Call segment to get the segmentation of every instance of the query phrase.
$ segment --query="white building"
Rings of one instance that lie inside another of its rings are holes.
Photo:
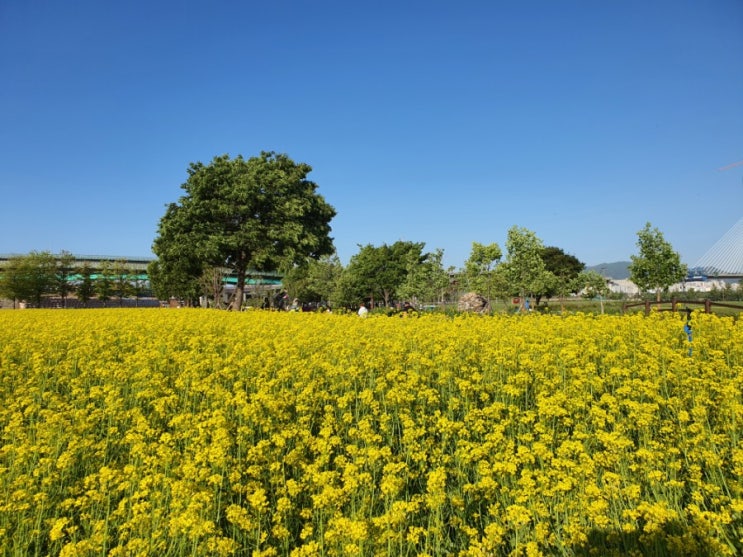
[[[720,279],[709,279],[707,280],[699,280],[687,281],[670,286],[669,291],[674,292],[686,292],[690,291],[701,292],[709,292],[715,289],[720,290],[725,289],[727,282]],[[733,284],[733,288],[738,288],[738,283]]]
[[[670,292],[679,293],[683,293],[692,291],[697,292],[709,292],[715,289],[720,290],[726,288],[726,281],[721,279],[710,279],[706,280],[702,280],[686,281],[674,284],[669,289]],[[607,285],[611,293],[622,294],[631,297],[640,295],[640,290],[633,282],[628,279],[607,279]],[[739,283],[733,283],[733,288],[739,288]],[[650,291],[655,293],[655,290]]]
[[[608,278],[607,283],[610,292],[617,294],[621,294],[632,297],[640,295],[640,290],[634,283],[627,279],[612,279]]]

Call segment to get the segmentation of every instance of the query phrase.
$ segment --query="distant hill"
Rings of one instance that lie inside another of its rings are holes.
[[[617,261],[619,262],[603,263],[592,266],[587,266],[585,270],[590,270],[595,271],[606,277],[616,279],[625,279],[629,278],[629,269],[630,261]]]

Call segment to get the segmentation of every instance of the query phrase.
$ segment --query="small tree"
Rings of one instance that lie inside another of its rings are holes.
[[[681,263],[680,256],[664,238],[660,231],[648,222],[643,229],[638,232],[637,245],[640,251],[638,255],[632,255],[629,268],[631,281],[636,284],[641,291],[645,292],[655,289],[657,302],[661,300],[661,291],[667,291],[670,286],[683,280],[687,275],[687,266]]]
[[[133,295],[135,299],[135,303],[138,307],[139,300],[147,294],[149,289],[147,285],[147,279],[145,274],[137,273],[131,277],[131,295]]]
[[[468,290],[476,292],[487,297],[488,301],[492,305],[492,298],[495,289],[494,282],[497,277],[496,268],[502,257],[502,251],[500,247],[497,243],[493,243],[486,245],[477,242],[473,242],[471,252],[469,258],[465,261],[465,265],[462,274],[466,282]]]
[[[333,290],[329,298],[331,305],[335,308],[342,307],[353,308],[368,295],[368,291],[362,288],[365,285],[360,285],[353,273],[347,266],[341,270],[340,274],[335,282]]]
[[[443,302],[450,284],[450,274],[452,269],[445,269],[443,265],[443,250],[437,248],[436,252],[425,254],[423,262],[413,255],[408,262],[406,278],[398,290],[398,295],[402,298],[418,303],[427,301],[439,303]]]
[[[17,302],[26,299],[29,291],[24,270],[24,256],[17,255],[9,258],[5,267],[0,275],[0,296],[7,299],[12,300],[15,308]]]
[[[62,298],[62,307],[67,307],[67,299],[70,293],[74,292],[74,286],[70,280],[75,271],[74,265],[75,257],[69,252],[63,251],[56,257],[56,267],[54,281],[54,286],[55,292]]]
[[[128,266],[128,262],[124,260],[119,260],[113,263],[111,272],[112,276],[112,293],[114,297],[118,298],[120,306],[123,306],[123,299],[129,296],[133,293],[132,277],[133,273],[132,269]]]
[[[508,232],[506,244],[507,252],[507,259],[504,265],[506,274],[509,282],[514,291],[518,293],[524,304],[524,298],[528,295],[536,296],[541,295],[548,291],[551,286],[555,284],[555,276],[547,270],[545,263],[542,258],[543,246],[542,242],[535,233],[527,229],[514,226]]]
[[[206,267],[200,278],[200,282],[203,294],[207,300],[212,300],[212,304],[214,308],[221,309],[224,307],[223,301],[224,295],[224,281],[226,277],[226,273],[223,268],[215,267]]]
[[[94,286],[95,292],[98,298],[105,306],[112,297],[114,293],[114,277],[111,263],[108,261],[102,261],[100,271],[95,281]]]
[[[78,274],[80,275],[80,280],[76,289],[76,293],[78,298],[84,307],[87,307],[89,301],[95,294],[95,286],[92,277],[92,270],[88,264],[84,263],[78,270]]]
[[[185,301],[190,306],[194,305],[202,291],[202,286],[200,282],[204,267],[196,260],[188,257],[171,259],[167,258],[150,262],[148,266],[148,276],[150,280],[151,289],[155,297],[164,301],[174,298]]]
[[[592,270],[581,272],[576,278],[574,283],[576,291],[581,292],[581,290],[586,298],[592,299],[598,296],[600,300],[601,309],[601,313],[604,313],[603,299],[607,296],[609,290],[606,279],[598,272]]]
[[[3,271],[0,281],[0,292],[3,296],[13,300],[29,302],[40,308],[44,296],[53,292],[56,284],[56,257],[47,251],[39,252],[33,251],[26,255],[12,256]]]

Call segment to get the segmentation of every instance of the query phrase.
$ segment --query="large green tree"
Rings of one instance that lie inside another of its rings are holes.
[[[380,246],[366,245],[361,247],[359,252],[351,257],[344,278],[354,284],[361,298],[370,298],[373,305],[376,300],[382,299],[387,307],[396,296],[399,288],[405,282],[410,264],[421,264],[426,259],[427,255],[423,254],[424,243],[419,243],[407,241],[398,241],[390,245],[384,244]]]
[[[681,263],[680,256],[665,239],[662,233],[649,222],[638,233],[637,245],[639,249],[639,254],[631,256],[631,262],[629,267],[630,279],[641,291],[645,292],[655,289],[657,302],[661,300],[661,293],[666,290],[672,285],[683,280],[687,274],[687,266]]]
[[[563,249],[553,246],[548,246],[542,249],[541,255],[544,262],[546,270],[552,273],[556,278],[551,285],[543,295],[549,299],[556,295],[563,297],[575,291],[574,285],[576,280],[579,275],[585,268],[585,264],[573,255],[565,253]],[[539,302],[541,295],[537,295],[537,305]]]
[[[153,249],[165,269],[177,267],[177,260],[184,259],[191,263],[180,268],[192,269],[196,282],[206,266],[225,267],[235,275],[237,282],[231,308],[239,309],[243,302],[246,281],[251,271],[273,271],[309,257],[314,258],[333,253],[330,222],[337,212],[317,191],[317,185],[306,178],[312,169],[307,163],[296,163],[285,154],[262,152],[260,156],[243,159],[241,155],[233,159],[226,155],[214,158],[210,164],[192,163],[188,170],[188,180],[181,186],[185,193],[177,203],[170,204],[160,222]]]

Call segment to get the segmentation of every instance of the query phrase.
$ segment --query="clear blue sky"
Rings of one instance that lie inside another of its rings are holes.
[[[743,165],[723,171],[717,169],[743,159],[743,4],[742,0],[515,1],[220,1],[5,0],[0,9],[0,253],[26,253],[32,250],[115,256],[148,256],[166,204],[179,199],[189,162],[208,162],[218,154],[251,156],[274,150],[311,165],[319,191],[337,210],[332,236],[344,264],[363,245],[409,240],[444,250],[446,264],[461,267],[474,242],[505,244],[507,230],[515,224],[533,231],[546,245],[557,246],[589,265],[628,259],[636,250],[637,233],[647,221],[658,227],[686,263],[693,264],[743,216]]]

